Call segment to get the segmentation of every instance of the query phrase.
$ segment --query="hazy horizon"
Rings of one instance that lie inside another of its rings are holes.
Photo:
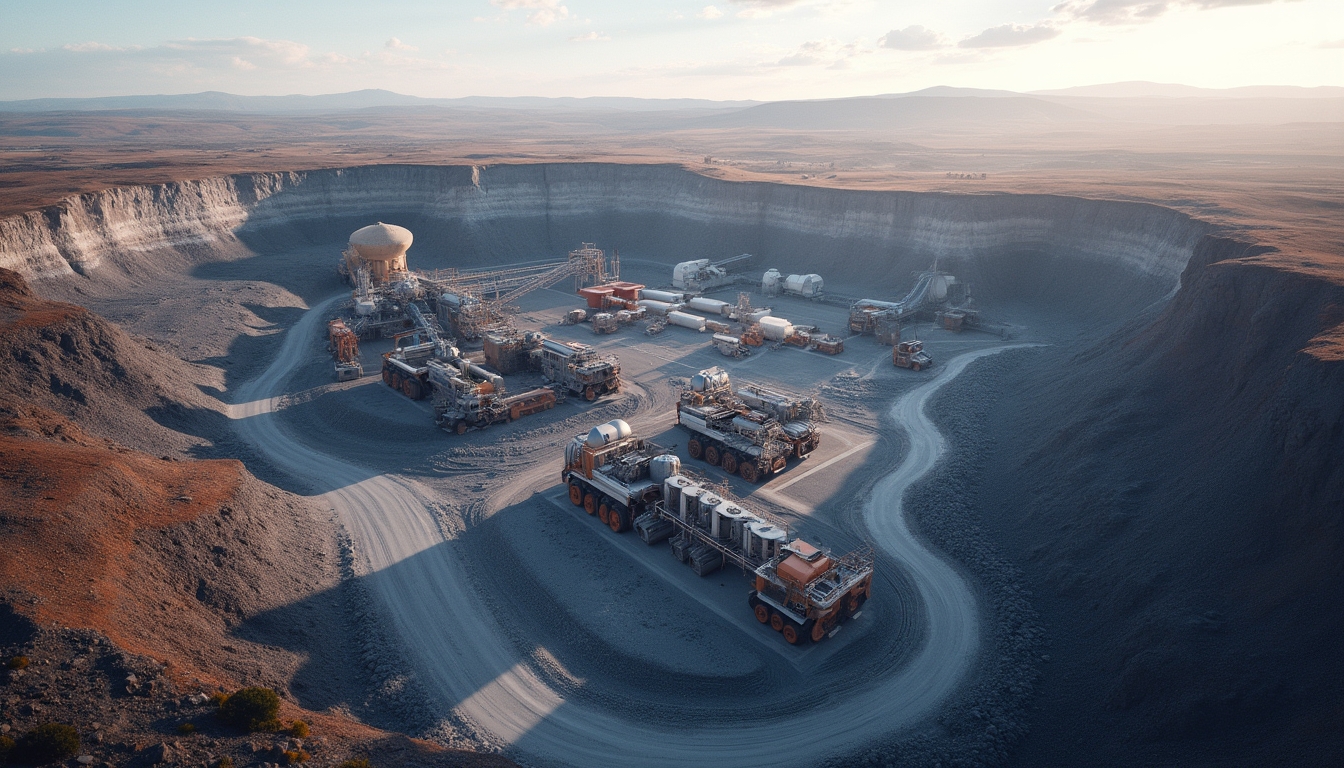
[[[252,96],[341,93],[378,88],[424,98],[501,97],[614,97],[768,101],[904,93],[941,85],[1027,92],[1136,81],[1220,88],[1273,84],[1307,87],[1344,84],[1344,43],[1344,5],[1323,0],[1091,0],[939,3],[923,0],[893,7],[871,0],[662,0],[634,5],[602,0],[466,0],[447,4],[411,1],[390,9],[348,2],[268,4],[249,0],[209,7],[180,7],[153,0],[110,6],[83,0],[55,0],[49,3],[0,6],[0,100],[223,92]]]

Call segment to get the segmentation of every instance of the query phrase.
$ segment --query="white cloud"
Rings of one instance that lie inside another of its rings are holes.
[[[492,5],[506,10],[523,9],[528,11],[527,18],[529,23],[546,26],[569,17],[569,10],[557,0],[491,0]]]
[[[850,67],[851,60],[868,52],[860,43],[843,43],[831,38],[806,42],[793,52],[774,62],[776,66],[823,66],[834,69],[841,69]]]
[[[768,17],[778,10],[799,4],[800,0],[728,0],[731,4],[744,6],[743,10],[739,11],[736,15],[742,18],[763,18]]]
[[[84,42],[86,43],[68,44],[61,46],[65,50],[75,52],[112,51],[119,50],[128,50],[123,48],[119,48],[106,44],[95,42]]]
[[[1030,45],[1054,38],[1060,34],[1059,29],[1047,23],[1025,26],[1009,24],[987,29],[977,35],[961,40],[957,45],[962,48],[982,48],[1015,47]]]
[[[393,50],[416,51],[420,48],[405,43],[396,37],[392,37],[385,43],[385,47]]]
[[[913,51],[938,49],[947,45],[942,35],[919,25],[913,25],[901,30],[892,30],[877,41],[880,46],[892,49]]]
[[[1320,43],[1315,47],[1323,49],[1344,49],[1344,39],[1328,41],[1327,40]]]
[[[1105,24],[1132,24],[1149,22],[1163,15],[1169,10],[1183,7],[1204,10],[1241,6],[1264,5],[1279,2],[1293,2],[1297,0],[1066,0],[1052,8],[1054,12],[1073,18]]]
[[[599,41],[606,41],[611,39],[608,35],[594,31],[590,31],[586,33],[569,37],[570,41],[580,42]]]
[[[258,67],[251,62],[236,56],[231,58],[231,66],[237,69],[244,70],[254,70]]]
[[[710,20],[719,18],[724,15],[723,11],[712,5],[707,5],[696,15],[700,18]]]

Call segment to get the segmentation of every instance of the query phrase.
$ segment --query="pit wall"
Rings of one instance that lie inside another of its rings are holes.
[[[584,240],[620,249],[624,255],[667,262],[748,252],[762,256],[753,267],[822,272],[827,281],[895,289],[908,284],[911,270],[927,268],[933,260],[996,286],[1027,280],[1010,292],[1053,294],[1077,288],[1078,281],[1100,267],[1109,280],[1120,279],[1145,302],[1170,293],[1209,225],[1154,205],[1039,195],[976,195],[840,190],[771,183],[729,182],[707,178],[673,165],[536,164],[495,166],[375,166],[302,172],[244,174],[83,194],[44,209],[0,221],[0,264],[35,280],[83,275],[95,278],[108,267],[133,270],[148,258],[196,262],[280,250],[293,244],[337,243],[350,231],[380,218],[410,227],[416,236],[411,266],[476,265],[555,257]]]

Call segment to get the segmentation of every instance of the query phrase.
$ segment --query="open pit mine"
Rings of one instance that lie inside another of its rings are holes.
[[[89,762],[149,760],[242,765],[372,754],[374,764],[528,765],[597,768],[1000,764],[1019,749],[1049,764],[1054,747],[1105,732],[1135,734],[1131,752],[1098,762],[1146,761],[1201,743],[1199,765],[1339,754],[1337,671],[1344,450],[1344,362],[1316,342],[1340,317],[1344,288],[1319,275],[1277,268],[1265,248],[1185,214],[1150,204],[1038,195],[858,191],[714,180],[671,165],[540,164],[485,167],[387,166],[237,175],[86,193],[0,222],[3,466],[13,492],[2,510],[5,656],[57,659],[55,665],[13,666],[0,693],[0,722],[27,731],[61,705],[81,719]],[[247,686],[277,690],[283,727],[304,719],[315,735],[259,742],[212,731],[211,696]],[[106,683],[57,703],[39,698],[81,668]]]

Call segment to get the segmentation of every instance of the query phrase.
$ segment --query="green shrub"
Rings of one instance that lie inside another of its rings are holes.
[[[228,696],[221,692],[213,692],[210,697],[210,701],[218,707],[222,707],[223,703],[227,700]]]
[[[14,670],[24,669],[29,666],[29,660],[26,656],[18,655],[10,658],[7,663],[8,668]]]
[[[348,759],[337,765],[337,768],[372,768],[369,760],[364,758],[357,759]]]
[[[233,762],[231,758],[227,756],[224,756],[217,761],[214,768],[233,768]]]
[[[248,731],[277,730],[279,725],[277,717],[280,702],[277,693],[269,688],[255,687],[247,687],[239,690],[227,697],[220,706],[219,715],[225,722]]]
[[[183,735],[189,735],[195,733],[196,727],[193,723],[188,722],[177,725],[176,732]]]
[[[291,725],[289,730],[292,736],[302,739],[308,737],[310,733],[310,727],[304,720],[295,720]]]
[[[81,746],[77,730],[69,725],[53,723],[46,723],[35,728],[18,740],[12,753],[14,761],[39,765],[66,759],[76,754]]]
[[[283,754],[288,764],[295,764],[308,761],[311,757],[309,753],[299,748],[298,750],[284,751]]]

